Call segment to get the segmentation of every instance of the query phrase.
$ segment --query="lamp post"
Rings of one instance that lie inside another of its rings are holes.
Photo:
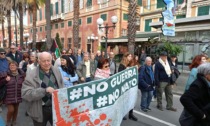
[[[27,45],[29,34],[29,33],[26,33],[22,35],[24,36],[26,43],[26,47],[27,49]]]
[[[108,26],[108,23],[104,26],[103,27],[101,26],[103,23],[104,22],[102,18],[98,18],[97,21],[98,26],[99,24],[99,29],[105,28],[105,36],[103,36],[105,39],[105,58],[107,58],[107,46],[108,36],[108,32],[109,28],[115,28],[116,26],[116,24],[118,20],[117,16],[113,16],[112,15],[111,20],[113,24],[112,26]]]
[[[91,53],[95,52],[94,51],[94,41],[98,39],[97,35],[95,38],[94,34],[91,34],[91,36],[88,36],[88,41],[91,42],[92,48]]]

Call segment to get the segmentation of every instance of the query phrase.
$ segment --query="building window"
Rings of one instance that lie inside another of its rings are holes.
[[[33,29],[29,30],[32,32],[30,33],[33,33]]]
[[[107,14],[102,14],[101,17],[105,22],[107,19]]]
[[[176,19],[186,18],[186,15],[178,15],[177,14]]]
[[[53,25],[51,25],[51,31],[53,29]]]
[[[145,32],[147,32],[151,31],[151,27],[149,25],[152,21],[152,19],[146,19],[145,22]]]
[[[142,0],[138,0],[137,3],[139,6],[142,6]]]
[[[45,18],[46,20],[46,5],[44,10],[45,10],[44,12],[45,14]]]
[[[80,18],[79,20],[79,25],[83,24],[82,23],[82,20]]]
[[[128,14],[125,14],[124,12],[123,16],[123,20],[126,20],[127,22],[128,18]]]
[[[50,13],[52,17],[53,14],[53,4],[50,4]]]
[[[41,22],[42,19],[42,9],[39,10],[39,16]]]
[[[92,0],[87,0],[86,6],[89,7],[93,6],[92,5]]]
[[[179,5],[183,3],[185,1],[183,0],[177,0],[177,5]]]
[[[68,25],[69,27],[72,26],[72,21],[68,21]]]
[[[61,42],[63,48],[64,46],[64,38],[61,38]]]
[[[158,21],[163,21],[165,19],[162,17],[158,19],[160,20]]]
[[[80,6],[79,4],[80,8],[81,9],[82,9],[84,4],[84,0],[80,0]]]
[[[79,36],[79,41],[78,48],[82,49],[81,48],[81,38]]]
[[[87,24],[93,23],[92,22],[92,17],[88,17],[87,20]]]
[[[55,24],[55,29],[58,29],[58,24]]]
[[[72,48],[72,38],[68,38],[68,45],[69,49]]]
[[[59,12],[59,9],[58,2],[56,2],[55,5],[56,10],[56,14],[60,13]]]
[[[72,12],[73,10],[73,4],[74,4],[73,0],[70,0],[69,5],[69,11]]]
[[[61,0],[61,12],[64,13],[64,0]]]
[[[45,31],[47,31],[47,26],[45,26]]]
[[[127,29],[122,29],[122,36],[127,36]]]
[[[157,8],[164,8],[165,6],[165,2],[164,4],[163,0],[157,0]]]
[[[65,22],[61,23],[61,28],[64,28],[64,23]]]
[[[42,32],[42,27],[40,27],[40,32]]]
[[[200,6],[202,7],[198,7],[198,15],[197,13],[198,16],[209,15],[209,10],[210,6]]]

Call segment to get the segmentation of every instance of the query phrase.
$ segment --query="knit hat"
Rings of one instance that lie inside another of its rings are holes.
[[[5,53],[7,52],[3,49],[5,48],[0,48],[0,53],[2,52],[6,52]]]

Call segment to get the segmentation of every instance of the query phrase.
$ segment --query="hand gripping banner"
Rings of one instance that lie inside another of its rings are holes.
[[[138,72],[136,67],[132,67],[125,70],[114,75],[107,79],[103,79],[77,85],[69,88],[65,88],[57,90],[53,93],[53,125],[56,126],[120,126],[122,119],[130,110],[134,108],[136,102],[138,90]]]

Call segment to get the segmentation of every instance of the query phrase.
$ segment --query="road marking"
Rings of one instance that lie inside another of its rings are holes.
[[[161,123],[165,124],[169,126],[177,126],[173,124],[162,120],[154,117],[152,116],[150,116],[135,110],[133,110],[134,112],[138,114],[151,119]]]

